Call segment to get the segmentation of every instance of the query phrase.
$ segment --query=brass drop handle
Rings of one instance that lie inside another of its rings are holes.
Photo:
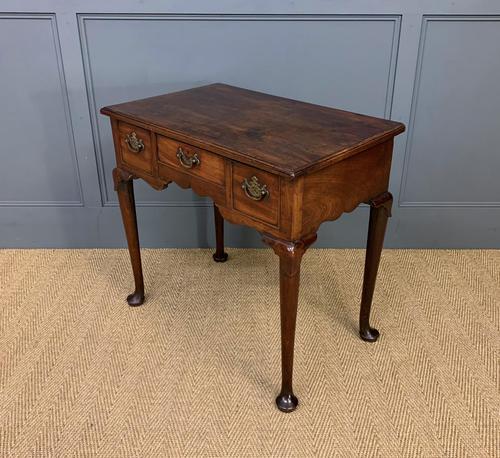
[[[176,156],[179,160],[180,164],[185,168],[189,169],[199,165],[201,161],[196,153],[191,156],[188,156],[181,147],[179,147]]]
[[[137,137],[136,132],[135,133],[134,131],[129,134],[126,135],[125,141],[129,150],[134,153],[139,153],[143,151],[144,149],[144,144],[143,140]]]
[[[259,201],[267,197],[270,193],[265,184],[261,184],[256,176],[252,176],[249,181],[245,178],[242,184],[242,188],[244,191],[246,196],[255,201]]]

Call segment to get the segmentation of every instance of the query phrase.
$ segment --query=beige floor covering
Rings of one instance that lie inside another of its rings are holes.
[[[223,456],[460,457],[500,456],[500,251],[385,250],[374,302],[373,322],[383,333],[377,344],[364,343],[357,337],[356,328],[364,252],[360,250],[311,250],[304,256],[296,344],[295,390],[301,404],[293,414],[282,414],[273,406],[280,378],[278,281],[277,258],[270,250],[229,250],[229,262],[215,265],[208,250],[143,250],[147,295],[145,306],[131,309],[123,301],[132,283],[127,253],[123,250],[0,250],[0,457],[130,457]]]

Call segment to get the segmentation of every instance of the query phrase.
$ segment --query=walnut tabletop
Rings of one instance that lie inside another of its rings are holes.
[[[156,127],[158,131],[249,165],[254,165],[268,171],[283,175],[295,176],[322,168],[352,155],[359,151],[391,138],[404,131],[404,126],[400,123],[270,95],[222,84],[211,85],[102,108],[101,113],[125,120],[132,120]]]
[[[276,402],[279,409],[287,413],[296,409],[298,401],[292,390],[293,357],[301,259],[306,250],[316,239],[316,232],[323,222],[339,218],[343,213],[353,211],[361,202],[371,205],[359,324],[360,338],[373,343],[380,333],[369,325],[370,310],[387,221],[391,211],[392,197],[388,189],[394,137],[406,129],[401,123],[283,98],[222,84],[206,86],[101,108],[101,113],[110,116],[117,164],[113,172],[134,275],[135,291],[126,298],[130,306],[142,305],[145,297],[133,187],[133,179],[142,179],[159,191],[172,182],[213,200],[216,241],[215,262],[225,262],[228,257],[224,250],[224,220],[254,228],[262,234],[263,241],[279,256],[282,371],[282,386]]]

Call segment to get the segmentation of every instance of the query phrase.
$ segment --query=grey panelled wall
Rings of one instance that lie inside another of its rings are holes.
[[[117,200],[113,189],[111,171],[115,162],[109,118],[98,115],[99,108],[117,101],[143,97],[221,81],[238,86],[251,87],[266,92],[380,116],[390,116],[400,17],[333,17],[327,16],[299,17],[275,16],[271,17],[218,15],[181,17],[156,15],[81,15],[80,20],[81,41],[84,45],[84,62],[90,94],[91,112],[101,173],[101,188],[105,204],[116,204]],[[153,205],[200,205],[200,201],[190,192],[178,189],[160,194],[141,182],[137,187],[136,200],[142,204]],[[109,65],[109,56],[113,56],[113,65]],[[372,69],[368,73],[364,71],[367,65]],[[162,46],[150,46],[159,42]],[[134,56],[132,65],[129,59]]]
[[[22,2],[0,0],[0,153],[0,247],[69,247],[124,246],[124,236],[111,178],[114,157],[108,119],[98,114],[100,106],[219,81],[270,93],[402,121],[409,127],[396,141],[390,190],[395,194],[395,206],[385,245],[395,247],[500,247],[500,46],[500,4],[496,1],[367,1],[309,2],[272,1],[240,2],[165,1],[29,0]],[[137,182],[136,193],[142,246],[209,246],[214,242],[211,203],[173,185],[160,194]],[[364,246],[369,209],[365,207],[321,227],[317,246]],[[229,246],[259,246],[259,235],[249,229],[228,225],[226,239]]]
[[[82,206],[79,177],[75,157],[75,152],[56,26],[54,15],[5,15],[0,20],[0,47],[2,118],[0,124],[0,143],[2,150],[2,162],[0,170],[0,204],[12,206]],[[52,180],[57,176],[64,176],[63,180]],[[23,134],[23,128],[30,134]]]
[[[500,206],[500,117],[499,113],[500,101],[500,18],[472,17],[439,17],[425,16],[420,44],[409,137],[406,150],[406,166],[403,173],[399,204],[407,206]]]

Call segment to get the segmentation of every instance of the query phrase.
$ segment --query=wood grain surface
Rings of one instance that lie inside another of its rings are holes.
[[[400,123],[283,98],[222,84],[213,84],[183,91],[144,99],[103,108],[100,113],[145,124],[180,140],[218,152],[249,165],[256,165],[279,174],[294,176],[331,164],[390,138],[404,131],[404,125]]]

